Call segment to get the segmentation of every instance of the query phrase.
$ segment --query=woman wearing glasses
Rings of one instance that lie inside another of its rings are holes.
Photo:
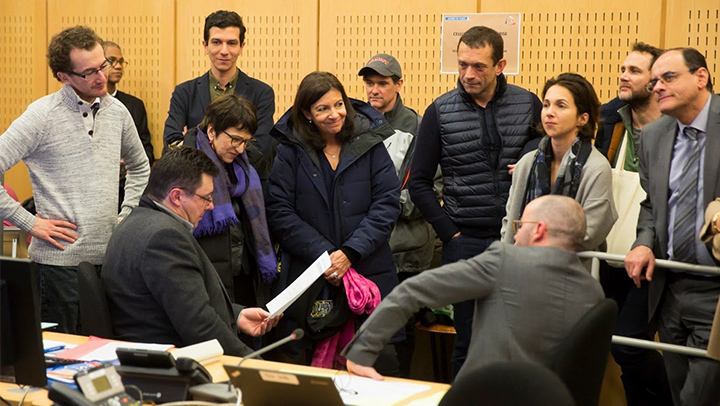
[[[398,284],[397,274],[388,242],[391,231],[399,213],[399,181],[383,140],[394,133],[381,114],[365,103],[351,104],[342,85],[334,75],[326,72],[313,72],[303,79],[298,89],[293,106],[278,122],[271,133],[280,141],[271,175],[268,202],[268,220],[275,239],[279,242],[282,253],[279,289],[289,285],[323,252],[330,252],[331,266],[324,271],[323,277],[286,311],[282,331],[290,331],[296,327],[302,327],[310,337],[299,346],[309,351],[310,340],[319,340],[316,334],[321,328],[313,325],[314,314],[328,310],[333,318],[331,307],[322,305],[339,299],[333,296],[322,299],[324,292],[336,292],[336,288],[353,282],[354,274],[346,275],[350,268],[376,284],[383,297]],[[286,353],[296,362],[309,362],[304,353],[295,345]]]
[[[518,219],[529,202],[543,195],[556,194],[572,197],[582,205],[587,221],[587,231],[581,250],[595,250],[602,246],[617,217],[612,194],[611,171],[608,161],[592,144],[599,117],[600,103],[593,87],[583,76],[573,73],[564,73],[547,81],[543,90],[542,126],[538,130],[544,135],[536,151],[527,154],[520,160],[515,168],[501,233],[503,242],[514,243],[515,228],[523,225],[513,221]]]
[[[214,189],[211,195],[199,197],[214,208],[207,210],[197,227],[193,230],[193,234],[215,267],[233,303],[240,303],[247,306],[264,306],[269,299],[270,285],[277,275],[277,264],[266,221],[263,195],[257,171],[247,161],[246,146],[253,141],[252,136],[257,129],[256,108],[246,99],[233,94],[217,98],[208,106],[203,120],[198,126],[187,131],[180,145],[199,149],[214,161],[221,171],[213,180]]]

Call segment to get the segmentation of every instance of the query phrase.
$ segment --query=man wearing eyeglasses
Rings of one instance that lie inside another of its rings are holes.
[[[258,130],[253,136],[257,141],[247,151],[250,163],[256,170],[264,186],[268,179],[273,161],[273,153],[275,142],[269,134],[274,124],[273,115],[275,111],[274,91],[269,85],[249,76],[237,67],[237,61],[244,48],[246,28],[240,16],[232,11],[221,10],[212,13],[205,19],[203,47],[211,63],[210,70],[201,76],[182,83],[175,88],[171,100],[163,136],[166,146],[181,140],[186,131],[200,124],[210,102],[223,95],[234,93],[251,101],[257,110]]]
[[[394,333],[403,326],[408,317],[424,306],[434,308],[443,306],[457,300],[471,300],[474,308],[471,338],[467,358],[456,377],[461,380],[464,373],[492,363],[509,360],[537,363],[549,366],[550,356],[582,316],[604,297],[600,284],[585,270],[576,253],[582,245],[586,230],[586,220],[581,206],[573,198],[557,195],[547,195],[534,200],[527,205],[520,220],[512,223],[516,230],[514,246],[501,242],[493,242],[482,254],[421,273],[397,286],[381,303],[361,327],[343,353],[350,373],[380,379],[380,375],[372,367],[379,352]]]
[[[53,37],[48,48],[48,62],[55,78],[63,84],[63,89],[34,102],[0,137],[0,171],[4,172],[22,160],[29,169],[37,213],[35,217],[9,197],[4,188],[0,187],[0,217],[9,220],[34,237],[29,249],[30,258],[37,263],[41,293],[43,321],[58,323],[58,331],[73,333],[77,330],[79,308],[77,286],[77,265],[84,260],[99,267],[102,263],[108,241],[115,225],[136,206],[147,181],[149,166],[131,116],[122,104],[107,94],[106,71],[108,64],[101,45],[102,41],[90,28],[77,26],[66,29]],[[121,214],[118,219],[118,196],[119,164],[122,158],[128,171]]]
[[[644,279],[649,281],[649,320],[657,322],[660,341],[697,348],[706,349],[720,290],[720,278],[704,274],[655,268],[655,257],[693,264],[716,265],[709,247],[698,239],[704,218],[704,209],[720,192],[720,105],[720,98],[712,93],[712,82],[704,56],[693,48],[676,48],[665,51],[654,63],[648,89],[653,91],[663,116],[643,129],[640,156],[640,180],[648,198],[641,204],[637,238],[625,261],[626,271],[638,287]],[[720,380],[720,363],[702,358],[692,358],[665,351],[664,359],[674,403],[678,405],[719,405],[720,399],[717,384]]]
[[[117,87],[123,76],[128,63],[124,57],[121,48],[117,43],[110,41],[104,41],[103,46],[107,60],[108,58],[107,83],[108,93],[118,99],[126,106],[132,117],[151,167],[154,161],[153,147],[151,141],[151,135],[148,126],[147,112],[143,101],[136,97],[127,93],[118,90]]]
[[[185,147],[172,147],[155,165],[149,179],[147,189],[138,206],[117,228],[108,245],[108,251],[101,275],[106,291],[115,338],[128,341],[170,343],[179,346],[185,346],[217,338],[226,354],[244,356],[251,351],[238,337],[239,332],[255,337],[264,334],[277,324],[279,317],[270,319],[268,312],[259,308],[250,308],[231,303],[218,273],[191,231],[201,220],[205,212],[214,208],[213,193],[213,178],[219,174],[219,167],[201,150]]]

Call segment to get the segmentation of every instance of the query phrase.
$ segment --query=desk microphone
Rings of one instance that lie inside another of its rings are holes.
[[[238,367],[244,362],[249,359],[256,358],[263,354],[283,345],[289,342],[300,339],[304,336],[304,331],[300,328],[296,328],[290,335],[267,346],[251,353],[244,357],[237,365]]]

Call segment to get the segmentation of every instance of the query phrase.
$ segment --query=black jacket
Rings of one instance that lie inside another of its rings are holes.
[[[124,104],[130,113],[137,129],[138,134],[142,143],[151,167],[154,161],[153,147],[151,141],[151,135],[148,128],[148,122],[146,109],[143,101],[135,96],[122,92],[118,90],[115,97]]]
[[[493,98],[484,109],[477,105],[459,82],[457,88],[436,99],[427,109],[423,119],[418,137],[409,184],[412,199],[428,221],[432,224],[441,240],[447,242],[459,231],[466,235],[481,237],[499,237],[511,181],[507,165],[516,163],[527,143],[533,138],[539,137],[535,128],[539,121],[541,105],[537,96],[521,88],[506,83],[504,75],[497,77],[497,88]],[[432,190],[433,180],[438,162],[443,174],[443,192],[444,206],[440,206]],[[484,131],[483,122],[487,124],[489,134]]]
[[[268,220],[274,241],[279,242],[282,252],[281,270],[278,291],[290,284],[323,252],[347,247],[359,254],[359,260],[351,265],[357,272],[371,280],[378,286],[384,297],[399,283],[388,242],[389,236],[400,211],[398,199],[400,186],[393,164],[382,141],[394,132],[381,114],[368,105],[357,105],[355,126],[356,135],[343,145],[334,183],[332,196],[328,196],[317,154],[291,127],[289,110],[271,132],[280,142],[270,181],[269,199],[267,204]],[[285,312],[285,318],[303,327],[310,298],[306,294]],[[286,329],[291,330],[295,326],[286,324]]]

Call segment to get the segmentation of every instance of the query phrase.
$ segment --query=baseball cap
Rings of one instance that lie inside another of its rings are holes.
[[[386,54],[377,54],[370,59],[365,66],[359,71],[358,76],[364,76],[370,74],[376,73],[386,77],[395,76],[402,79],[402,71],[399,63],[393,56]]]

